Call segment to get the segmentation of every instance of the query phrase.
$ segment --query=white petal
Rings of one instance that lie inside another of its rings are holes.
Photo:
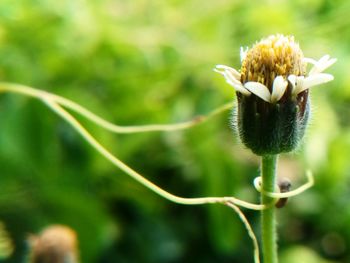
[[[334,64],[337,60],[336,58],[333,58],[329,60],[324,62],[323,65],[322,69],[321,73],[322,72],[329,67]]]
[[[226,79],[231,81],[235,83],[241,83],[240,79],[235,78],[234,75],[232,75],[230,71],[226,70],[227,71],[224,71],[223,75],[225,78]]]
[[[303,62],[315,65],[316,63],[317,65],[317,61],[311,58],[304,57],[303,60]]]
[[[305,77],[304,76],[300,76],[290,75],[288,78],[288,79],[292,85],[292,94],[295,95],[301,92],[300,90],[303,88],[304,82]]]
[[[292,74],[293,75],[290,75],[289,74],[288,79],[292,86],[292,94],[294,94],[296,90],[298,85],[297,84],[301,82],[299,80],[298,82],[298,77],[296,75]]]
[[[248,90],[244,88],[244,87],[240,81],[240,78],[241,76],[239,72],[233,68],[223,65],[217,65],[214,69],[215,72],[217,72],[225,77],[227,83],[233,87],[236,91],[248,96],[251,94]]]
[[[288,83],[283,77],[284,76],[277,76],[274,81],[273,84],[273,88],[271,96],[271,102],[274,103],[280,100],[283,95],[284,94],[287,87]]]
[[[322,72],[326,69],[330,67],[332,65],[338,60],[335,58],[330,59],[330,56],[328,55],[324,55],[320,60],[315,63],[313,68],[310,70],[309,75],[317,74]]]
[[[213,69],[213,71],[218,73],[222,75],[224,75],[225,72],[226,71],[219,68],[218,69],[217,67]]]
[[[324,73],[317,73],[319,74],[314,74],[305,78],[302,86],[296,93],[297,94],[303,91],[312,87],[313,86],[319,85],[333,80],[334,79],[333,75]]]
[[[231,67],[223,65],[216,65],[215,69],[214,70],[214,71],[219,73],[222,74],[227,71],[231,73],[235,79],[240,80],[241,74],[235,69]]]
[[[243,61],[246,57],[247,51],[248,51],[248,47],[245,48],[241,47],[240,50],[240,58],[242,63]]]
[[[330,57],[331,56],[327,54],[325,55],[324,56],[320,58],[318,62],[321,64],[329,60]]]
[[[233,82],[227,79],[226,78],[226,82],[233,87],[236,91],[241,93],[247,96],[251,95],[251,94],[240,82],[238,83]]]
[[[244,85],[244,87],[254,94],[262,99],[267,102],[271,102],[271,96],[270,92],[266,86],[258,82],[246,82]]]
[[[289,75],[288,78],[289,81],[292,85],[294,91],[296,84],[296,80],[297,76],[293,74],[291,75]]]

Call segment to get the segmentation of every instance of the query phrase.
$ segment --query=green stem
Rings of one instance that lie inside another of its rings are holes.
[[[265,263],[278,263],[277,250],[277,241],[276,228],[275,207],[271,205],[271,207],[262,211],[261,223],[262,233],[262,249],[263,259]],[[277,155],[267,155],[262,157],[262,187],[263,191],[274,192],[276,177],[276,171]],[[272,198],[265,195],[261,193],[261,198],[262,204],[268,204],[272,202]]]

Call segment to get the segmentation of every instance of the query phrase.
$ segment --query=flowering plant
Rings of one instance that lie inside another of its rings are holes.
[[[241,60],[242,64],[240,72],[229,66],[217,65],[215,70],[224,76],[226,80],[236,91],[238,103],[235,122],[242,142],[255,153],[259,155],[274,154],[291,151],[296,147],[303,136],[309,116],[310,108],[309,92],[310,88],[333,80],[333,75],[322,72],[332,65],[337,60],[326,55],[318,61],[304,57],[299,45],[295,42],[293,37],[280,35],[273,35],[255,44],[251,49],[245,50],[241,49]],[[307,64],[314,65],[309,72],[306,71]]]

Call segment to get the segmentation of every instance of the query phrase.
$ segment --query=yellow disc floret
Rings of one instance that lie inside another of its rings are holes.
[[[271,92],[274,79],[278,76],[282,76],[286,79],[289,75],[304,76],[306,66],[303,60],[303,54],[299,46],[299,44],[294,41],[294,37],[290,36],[276,35],[272,35],[255,44],[252,48],[248,50],[242,63],[241,72],[241,82],[244,83],[251,81],[259,82],[265,85]]]

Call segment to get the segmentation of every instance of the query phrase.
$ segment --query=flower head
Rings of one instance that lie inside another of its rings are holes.
[[[333,75],[322,72],[337,61],[328,55],[323,56],[319,61],[304,57],[299,45],[292,36],[272,35],[255,44],[251,49],[245,50],[241,47],[241,61],[242,65],[240,71],[224,65],[217,65],[215,71],[223,75],[228,83],[236,90],[238,102],[237,117],[237,125],[242,142],[255,153],[261,155],[292,151],[303,136],[309,113],[309,88],[334,80]],[[313,66],[307,74],[307,63]]]
[[[41,234],[37,236],[33,235],[29,236],[29,244],[31,249],[29,257],[30,259],[29,261],[34,263],[39,262],[57,262],[78,263],[78,253],[77,249],[78,245],[77,238],[75,231],[68,227],[61,225],[51,225],[43,230]]]

